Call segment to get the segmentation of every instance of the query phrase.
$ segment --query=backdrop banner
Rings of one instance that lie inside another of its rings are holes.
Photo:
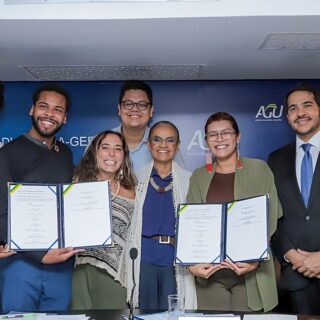
[[[206,145],[204,139],[204,125],[209,115],[219,111],[224,111],[230,113],[236,118],[241,132],[240,151],[242,156],[258,158],[265,160],[270,152],[293,140],[295,136],[287,121],[284,103],[285,96],[290,89],[302,82],[320,87],[320,80],[266,80],[246,81],[149,81],[153,91],[155,112],[150,124],[160,120],[169,120],[177,126],[180,132],[181,142],[180,148],[187,169],[192,170],[205,163]],[[67,123],[58,134],[59,139],[71,147],[74,154],[74,162],[78,163],[88,143],[98,132],[116,127],[119,123],[117,108],[119,91],[123,82],[60,82],[70,93],[72,103],[68,116]],[[31,123],[29,113],[32,103],[32,95],[35,89],[43,83],[36,82],[6,82],[5,87],[5,105],[0,114],[0,141],[4,144],[30,129]]]

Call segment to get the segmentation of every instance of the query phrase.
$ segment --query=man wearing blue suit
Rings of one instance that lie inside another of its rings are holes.
[[[319,158],[320,144],[320,95],[318,91],[308,86],[299,86],[289,92],[286,100],[288,121],[292,128],[297,134],[295,141],[273,152],[269,157],[269,164],[274,174],[278,193],[283,209],[283,216],[278,225],[278,229],[272,240],[272,246],[277,257],[281,264],[280,289],[288,290],[293,312],[308,314],[320,314],[320,162]]]

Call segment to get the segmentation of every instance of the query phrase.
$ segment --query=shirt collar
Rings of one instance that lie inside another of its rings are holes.
[[[143,142],[147,142],[150,130],[151,129],[147,126],[145,130],[144,135],[142,140]],[[120,125],[114,128],[113,131],[117,132],[122,133],[122,126],[120,123]]]
[[[120,125],[116,127],[112,129],[112,130],[116,132],[121,133],[121,125]]]
[[[172,179],[172,173],[170,173],[167,177],[163,178],[161,178],[154,167],[153,168],[151,173],[151,177],[156,177],[164,181],[171,181]]]
[[[140,149],[142,145],[143,144],[147,144],[147,141],[149,136],[150,128],[147,126],[145,130],[144,135],[142,140],[137,146],[134,150],[130,150],[131,153],[136,151]],[[122,133],[121,127],[122,128],[120,124],[119,126],[113,129],[113,130],[117,132]]]
[[[142,141],[143,142],[147,143],[148,138],[149,136],[150,128],[147,126],[145,130],[145,131]]]
[[[318,131],[307,143],[309,143],[313,146],[320,150],[320,131]],[[305,142],[299,138],[298,134],[296,137],[296,151],[300,150],[301,145],[306,143],[307,142]]]
[[[45,143],[42,141],[35,138],[31,136],[27,133],[24,133],[23,136],[32,142],[46,149],[50,149],[49,150],[56,146],[57,142],[56,136],[54,139],[51,147],[50,147]]]

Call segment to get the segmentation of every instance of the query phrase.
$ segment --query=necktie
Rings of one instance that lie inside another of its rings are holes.
[[[304,155],[301,167],[301,192],[306,208],[308,205],[308,200],[309,198],[312,181],[313,175],[313,170],[312,159],[311,155],[309,151],[311,146],[312,145],[308,143],[306,144],[302,144],[301,147],[302,147],[304,151]]]

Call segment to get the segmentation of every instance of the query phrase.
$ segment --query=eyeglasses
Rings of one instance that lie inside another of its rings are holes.
[[[175,145],[177,143],[177,139],[173,137],[168,137],[164,139],[158,136],[155,136],[151,138],[151,140],[152,144],[157,145],[161,145],[165,140],[166,144],[171,145]]]
[[[210,132],[206,135],[206,139],[209,141],[216,141],[218,139],[219,135],[223,140],[227,140],[231,139],[231,138],[235,133],[236,132],[228,131],[224,131],[222,132]]]
[[[133,106],[137,106],[138,110],[141,111],[145,111],[148,107],[150,104],[149,102],[145,101],[134,102],[131,100],[124,100],[126,101],[121,101],[122,106],[127,110],[131,110],[135,107]]]

